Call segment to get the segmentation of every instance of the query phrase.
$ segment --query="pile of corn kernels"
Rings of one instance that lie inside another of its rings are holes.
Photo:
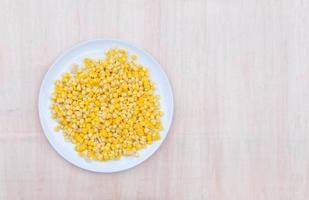
[[[71,141],[75,146],[75,150],[82,156],[87,159],[103,161],[114,159],[119,159],[123,156],[138,156],[138,150],[144,148],[160,138],[159,132],[163,129],[161,122],[162,111],[160,111],[159,96],[154,94],[154,85],[149,79],[149,73],[147,69],[135,62],[137,56],[133,55],[129,58],[125,49],[111,49],[106,52],[106,59],[95,59],[85,58],[83,66],[79,67],[74,65],[70,73],[64,73],[60,80],[55,81],[55,86],[51,98],[52,103],[51,108],[52,114],[52,118],[57,121],[56,131],[61,131],[64,135],[65,139]]]

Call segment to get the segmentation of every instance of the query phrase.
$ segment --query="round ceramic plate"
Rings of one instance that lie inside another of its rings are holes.
[[[42,82],[39,95],[39,115],[41,124],[45,135],[52,146],[62,157],[71,163],[79,167],[90,171],[107,173],[125,170],[138,165],[151,156],[160,146],[166,137],[172,121],[173,113],[173,99],[171,87],[168,78],[158,63],[145,51],[125,42],[117,40],[101,39],[97,39],[81,43],[73,47],[64,53],[55,61],[46,74]],[[141,64],[149,69],[150,73],[150,78],[155,84],[155,93],[160,95],[161,99],[160,100],[161,109],[164,114],[161,119],[164,130],[160,132],[161,139],[148,146],[146,149],[139,150],[139,157],[123,157],[119,160],[113,160],[105,162],[93,161],[87,161],[76,153],[73,144],[65,140],[62,133],[57,133],[53,130],[57,122],[51,118],[51,112],[49,108],[51,104],[50,97],[54,87],[54,81],[60,78],[63,72],[69,72],[72,65],[74,63],[81,65],[84,57],[95,58],[105,58],[104,51],[114,47],[126,49],[129,55],[133,54],[137,55],[136,63]]]

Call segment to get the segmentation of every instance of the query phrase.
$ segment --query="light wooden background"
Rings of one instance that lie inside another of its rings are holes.
[[[114,0],[0,0],[0,199],[99,199],[154,200],[158,199],[257,200],[309,200],[309,2],[305,0]],[[106,37],[126,40],[149,51],[162,65],[172,84],[175,100],[175,116],[169,136],[157,153],[140,166],[124,172],[113,174],[95,174],[76,168],[61,158],[48,143],[39,124],[37,107],[39,86],[46,71],[59,54],[76,43],[89,39]]]

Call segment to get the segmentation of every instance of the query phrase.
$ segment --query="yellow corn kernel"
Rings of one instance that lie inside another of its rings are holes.
[[[133,54],[131,57],[132,62],[133,61],[137,59],[137,56]]]
[[[83,145],[79,145],[81,146],[76,146],[75,149],[76,151],[80,152],[84,151],[86,147]]]

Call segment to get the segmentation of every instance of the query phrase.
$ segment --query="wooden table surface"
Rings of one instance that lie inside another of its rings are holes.
[[[44,0],[0,0],[0,195],[0,199],[99,199],[154,200],[158,199],[257,200],[309,200],[309,2],[302,0],[116,0]],[[93,38],[115,38],[128,41],[149,51],[164,68],[172,84],[175,102],[175,117],[168,137],[159,150],[146,162],[130,170],[113,174],[100,174],[88,172],[73,166],[59,156],[47,142],[39,123],[37,106],[39,88],[44,75],[58,55],[76,43]]]

